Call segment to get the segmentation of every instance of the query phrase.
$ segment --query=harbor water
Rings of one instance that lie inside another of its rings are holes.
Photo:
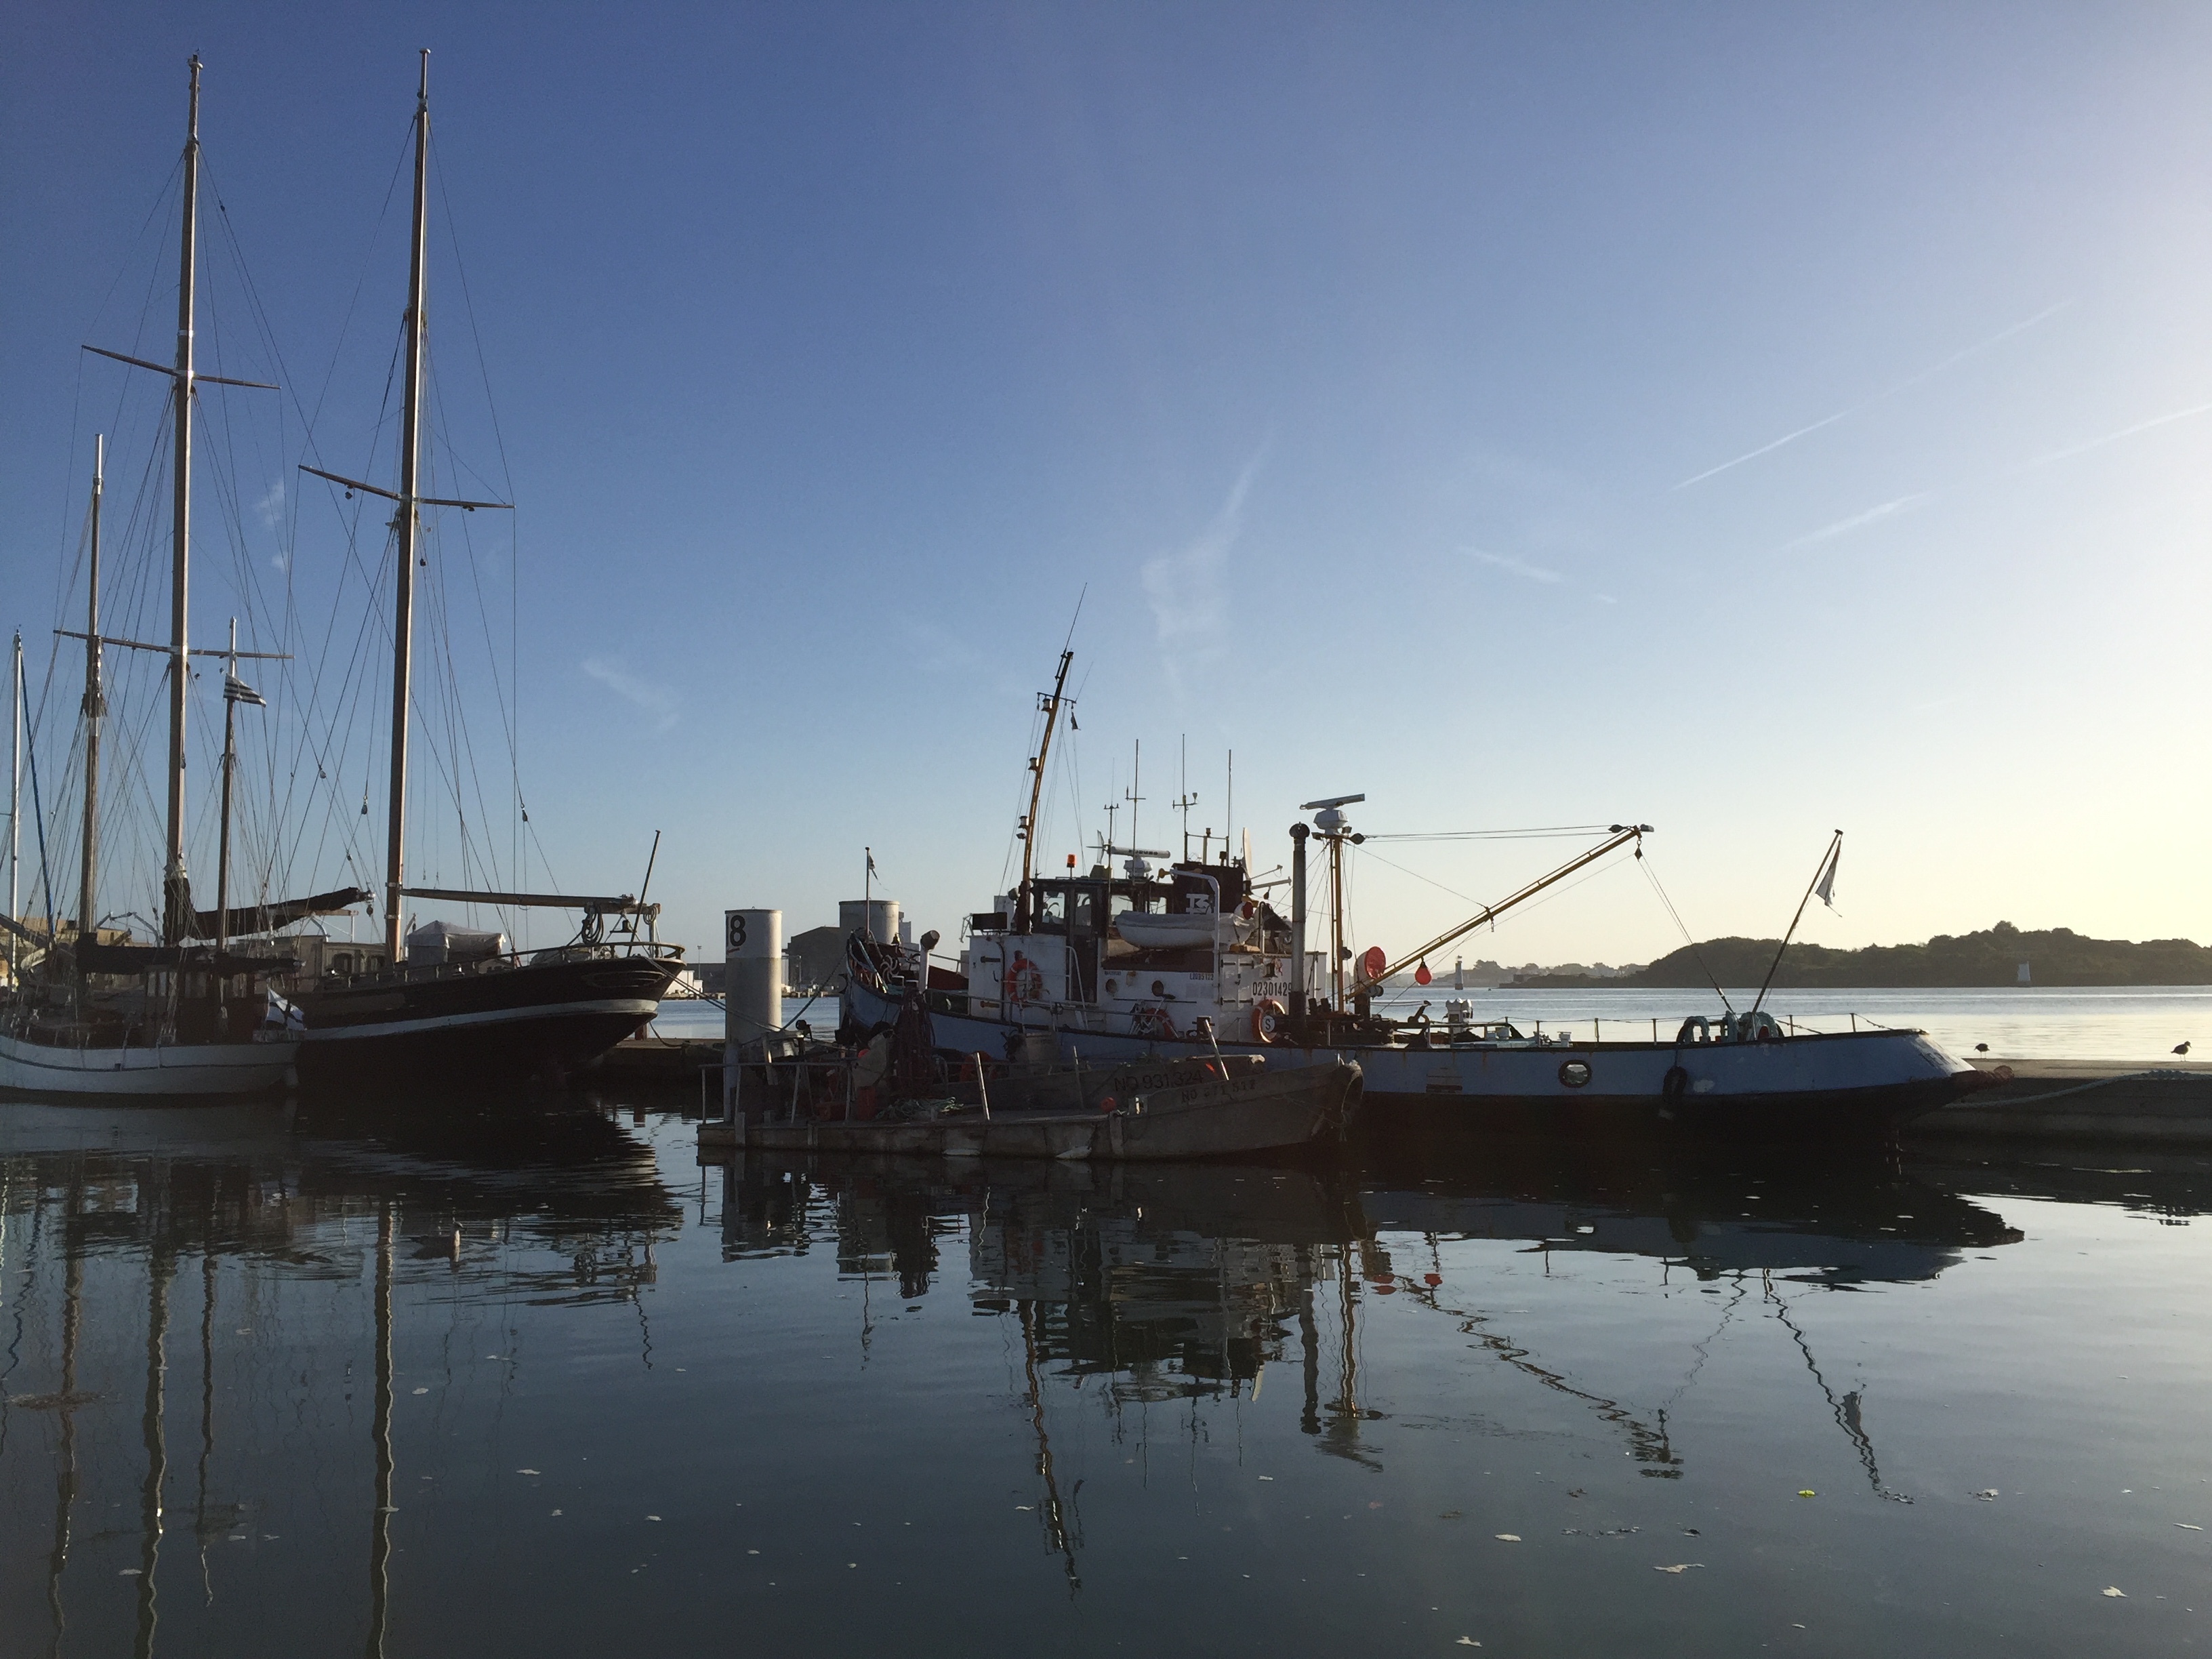
[[[2212,1616],[2210,1163],[2154,1154],[1798,1161],[1471,1142],[1376,1149],[1342,1164],[1163,1169],[698,1161],[695,1124],[673,1111],[583,1097],[543,1110],[0,1107],[0,1652],[95,1655],[805,1653],[1505,1654],[2173,1654]]]

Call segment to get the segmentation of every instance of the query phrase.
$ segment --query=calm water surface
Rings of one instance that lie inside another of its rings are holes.
[[[2212,1286],[2205,1162],[2128,1153],[2049,1163],[1766,1164],[1491,1143],[1372,1151],[1348,1168],[1103,1169],[776,1162],[702,1167],[680,1116],[581,1103],[568,1110],[335,1118],[276,1109],[131,1111],[0,1105],[0,1654],[1225,1653],[1556,1654],[2174,1653],[2212,1616]]]

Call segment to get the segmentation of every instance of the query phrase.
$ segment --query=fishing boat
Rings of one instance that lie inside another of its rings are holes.
[[[404,393],[396,489],[304,465],[301,469],[343,490],[392,502],[393,643],[383,955],[328,973],[297,990],[301,1081],[311,1089],[348,1089],[403,1080],[421,1084],[560,1075],[595,1058],[647,1023],[682,966],[682,947],[657,941],[658,906],[646,902],[653,861],[637,895],[586,896],[412,884],[406,866],[414,581],[423,556],[423,509],[508,510],[509,502],[434,496],[422,492],[429,118],[427,51],[422,52],[414,125],[414,193],[409,285],[403,332]],[[543,908],[578,913],[578,933],[563,946],[534,951],[511,951],[502,933],[436,923],[409,932],[404,926],[409,900],[502,909]]]
[[[1386,1015],[1373,1006],[1386,982],[1597,860],[1640,848],[1650,825],[1615,823],[1588,850],[1395,961],[1376,948],[1355,959],[1346,940],[1344,860],[1363,839],[1345,814],[1364,794],[1309,801],[1291,830],[1288,916],[1279,914],[1255,881],[1248,854],[1152,864],[1165,854],[1103,841],[1088,873],[1041,877],[1030,856],[1047,759],[1063,702],[1069,653],[1064,651],[1054,691],[1040,695],[1042,732],[1030,762],[1030,811],[1017,824],[1023,867],[1016,887],[969,918],[957,968],[930,965],[927,934],[920,950],[856,933],[848,941],[844,1014],[848,1038],[894,1025],[908,999],[927,1000],[939,1049],[953,1054],[1052,1055],[1091,1066],[1224,1051],[1260,1057],[1267,1066],[1306,1066],[1338,1054],[1358,1061],[1371,1121],[1416,1118],[1548,1131],[1605,1130],[1816,1139],[1877,1137],[1978,1085],[1981,1077],[1920,1031],[1869,1029],[1821,1034],[1786,1028],[1762,1006],[1692,1013],[1671,1030],[1586,1040],[1473,1018],[1471,1003],[1450,1003],[1444,1019]],[[1328,902],[1319,938],[1309,940],[1308,848],[1316,842],[1325,855]]]
[[[299,1042],[268,988],[295,964],[275,950],[232,949],[239,936],[341,910],[368,896],[350,888],[300,900],[235,908],[230,904],[232,779],[236,767],[235,713],[264,701],[238,676],[240,661],[274,654],[239,650],[234,621],[228,649],[195,647],[187,640],[195,392],[199,385],[274,388],[198,371],[194,359],[200,61],[191,59],[187,137],[181,165],[181,238],[175,362],[167,365],[88,345],[87,350],[171,379],[170,630],[166,644],[107,635],[101,633],[100,521],[106,446],[97,440],[89,508],[86,628],[55,633],[84,641],[85,678],[81,708],[82,787],[76,918],[60,917],[53,901],[45,813],[38,815],[45,916],[23,918],[16,890],[25,683],[20,634],[15,649],[8,989],[0,1008],[0,1089],[38,1094],[198,1097],[252,1094],[292,1081]],[[101,736],[109,716],[102,657],[107,647],[165,657],[167,684],[167,831],[157,940],[140,941],[125,927],[108,927],[100,914]],[[225,712],[216,904],[212,911],[196,909],[185,866],[185,743],[192,658],[221,659]]]

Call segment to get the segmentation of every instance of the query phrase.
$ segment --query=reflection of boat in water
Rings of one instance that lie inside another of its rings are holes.
[[[147,1107],[0,1105],[0,1167],[9,1243],[26,1228],[33,1248],[7,1261],[18,1313],[59,1325],[52,1343],[19,1329],[5,1407],[53,1423],[54,1511],[44,1557],[53,1650],[88,1645],[71,1622],[113,1630],[128,1595],[137,1651],[210,1650],[210,1559],[241,1560],[259,1529],[251,1522],[289,1496],[270,1474],[266,1413],[279,1395],[297,1409],[287,1434],[330,1431],[305,1479],[344,1559],[367,1562],[368,1652],[379,1652],[401,1562],[392,1531],[407,1419],[395,1421],[407,1328],[420,1340],[424,1292],[434,1285],[434,1334],[469,1327],[468,1307],[500,1314],[515,1301],[632,1306],[645,1343],[643,1289],[654,1278],[653,1243],[683,1218],[647,1147],[601,1111],[539,1114],[523,1122],[497,1109],[301,1114],[283,1106]],[[113,1537],[123,1510],[87,1507],[100,1489],[131,1495],[137,1545],[120,1578],[78,1546]],[[191,1593],[177,1596],[178,1549],[201,1556]],[[312,1611],[343,1626],[348,1607]],[[35,1434],[10,1456],[37,1457]]]
[[[2008,1195],[2075,1204],[2102,1204],[2132,1209],[2177,1223],[2212,1212],[2212,1156],[2130,1146],[2100,1154],[2087,1150],[2072,1158],[2051,1156],[2053,1149],[2039,1148],[2033,1157],[2008,1157],[2001,1163],[1957,1154],[1917,1152],[1905,1164],[1908,1172],[1930,1183],[2000,1197]]]
[[[1450,1319],[1467,1343],[1516,1376],[1589,1414],[1649,1475],[1677,1478],[1689,1456],[1671,1419],[1706,1361],[1698,1345],[1680,1383],[1647,1396],[1548,1355],[1520,1320],[1497,1308],[1462,1245],[1494,1240],[1525,1253],[1578,1252],[1644,1261],[1660,1277],[1685,1268],[1713,1293],[1722,1325],[1759,1317],[1785,1336],[1879,1495],[1894,1498],[1876,1462],[1863,1389],[1831,1384],[1797,1299],[1840,1287],[1923,1280],[2021,1235],[1984,1206],[1875,1159],[1808,1172],[1797,1164],[1686,1156],[1628,1165],[1580,1164],[1559,1147],[1484,1148],[1480,1160],[1425,1159],[1417,1172],[1383,1166],[1348,1178],[1261,1166],[948,1168],[906,1161],[747,1157],[725,1169],[725,1249],[732,1255],[801,1248],[811,1228],[835,1233],[843,1274],[895,1280],[902,1298],[923,1297],[947,1267],[942,1254],[964,1233],[970,1305],[1014,1321],[1038,1445],[1039,1512],[1058,1515],[1046,1541],[1072,1557],[1078,1520],[1046,1480],[1054,1379],[1123,1410],[1255,1396],[1279,1369],[1297,1376],[1299,1427],[1324,1454],[1379,1467],[1389,1448],[1371,1430],[1391,1407],[1395,1322],[1372,1322],[1382,1297]]]
[[[1363,1203],[1376,1230],[1433,1237],[1523,1239],[1542,1249],[1643,1255],[1688,1267],[1703,1279],[1743,1273],[1781,1273],[1832,1283],[1905,1281],[1933,1278],[1970,1251],[2018,1242],[2023,1235],[1995,1214],[1960,1196],[1875,1162],[1814,1171],[1794,1162],[1677,1158],[1655,1164],[1624,1162],[1590,1167],[1541,1144],[1484,1147],[1480,1182],[1432,1179],[1433,1159],[1404,1171],[1401,1185],[1386,1167],[1364,1194]]]

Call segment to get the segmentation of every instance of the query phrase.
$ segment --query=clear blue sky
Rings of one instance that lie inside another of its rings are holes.
[[[1829,944],[1915,939],[2009,921],[2114,935],[2212,937],[2212,889],[2200,876],[2212,452],[2212,13],[2185,6],[956,5],[322,8],[49,4],[6,15],[0,497],[7,616],[43,651],[95,430],[128,374],[82,362],[79,341],[134,329],[172,254],[143,227],[179,148],[184,58],[204,57],[206,154],[285,365],[326,465],[367,466],[400,297],[403,224],[383,211],[428,46],[441,200],[431,309],[441,383],[481,406],[477,343],[499,421],[454,416],[458,458],[518,501],[523,785],[555,875],[574,891],[634,887],[653,829],[673,935],[712,948],[724,904],[781,904],[791,930],[832,919],[872,844],[890,892],[947,934],[1001,882],[1034,710],[1075,605],[1081,727],[1039,845],[1052,862],[1097,833],[1144,739],[1144,841],[1161,846],[1186,734],[1198,826],[1223,823],[1222,753],[1237,751],[1237,820],[1272,863],[1301,799],[1364,789],[1363,829],[1422,831],[1642,818],[1668,890],[1699,934],[1779,930],[1832,827],[1850,832]],[[1627,870],[1580,888],[1469,951],[1516,960],[1647,958],[1679,941]],[[288,414],[246,471],[316,509],[246,530],[325,594],[345,552],[327,501],[287,481],[301,430]],[[1361,939],[1399,947],[1452,919],[1462,902],[1371,860],[1358,873]],[[1486,898],[1543,866],[1550,844],[1377,849],[1446,887]],[[226,607],[214,561],[195,630],[209,643]],[[441,201],[449,198],[477,330],[468,332]]]

